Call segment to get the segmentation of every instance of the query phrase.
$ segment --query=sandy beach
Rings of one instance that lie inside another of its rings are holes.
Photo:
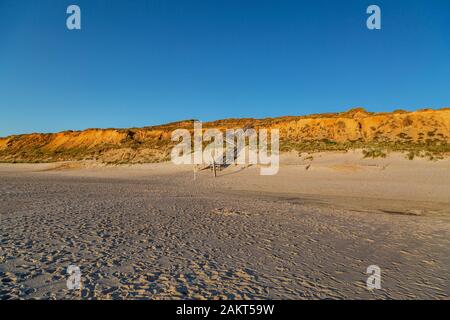
[[[367,299],[450,299],[450,160],[431,161],[424,159],[407,160],[403,154],[391,154],[385,159],[363,159],[360,150],[343,153],[320,153],[299,157],[295,154],[283,154],[279,173],[274,176],[261,176],[257,167],[232,166],[222,170],[215,179],[209,170],[194,172],[192,166],[176,166],[171,163],[107,166],[89,162],[38,164],[0,164],[0,299],[20,298],[57,299]],[[366,287],[366,268],[375,264],[381,268],[381,289],[369,291]],[[67,290],[68,265],[77,265],[81,270],[82,290]]]

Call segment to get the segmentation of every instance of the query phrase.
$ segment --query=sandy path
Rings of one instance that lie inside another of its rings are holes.
[[[358,190],[344,198],[340,194],[316,195],[304,194],[285,186],[292,181],[276,182],[255,178],[256,168],[234,173],[237,169],[221,172],[219,178],[213,180],[207,171],[198,174],[194,182],[191,170],[184,168],[171,169],[163,165],[156,165],[147,171],[140,168],[101,168],[61,171],[39,171],[48,167],[42,166],[0,167],[0,282],[0,298],[148,298],[152,299],[193,298],[295,299],[312,298],[450,298],[450,222],[447,202],[439,194],[437,201],[409,201],[400,195],[388,201],[389,190],[385,191],[383,201],[376,197],[362,198]],[[74,263],[81,268],[83,290],[70,292],[66,287],[66,267]],[[380,266],[382,273],[382,289],[371,292],[365,288],[366,268],[373,264]],[[404,208],[393,213],[407,213],[417,207],[417,215],[383,213],[382,208]],[[349,185],[336,177],[335,183]],[[353,175],[345,179],[358,179]],[[402,207],[409,202],[409,208]]]

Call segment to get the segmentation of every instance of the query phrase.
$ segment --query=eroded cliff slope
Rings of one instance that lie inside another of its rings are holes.
[[[276,128],[280,129],[281,151],[298,151],[347,150],[351,148],[361,148],[369,150],[390,150],[405,151],[413,155],[429,156],[449,154],[450,148],[450,108],[409,112],[399,110],[391,113],[376,113],[368,112],[361,108],[357,108],[341,113],[259,119],[228,119],[204,123],[203,128],[216,128],[223,130],[230,128]],[[46,134],[37,133],[21,135],[15,135],[0,139],[0,162],[45,162],[75,160],[94,160],[110,163],[136,163],[165,161],[169,159],[171,149],[175,143],[171,141],[172,130],[183,128],[193,131],[193,121],[189,120],[157,126],[126,129],[89,129],[82,131],[68,131]]]

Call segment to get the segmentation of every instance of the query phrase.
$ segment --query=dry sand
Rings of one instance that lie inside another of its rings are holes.
[[[403,299],[429,298],[450,299],[450,161],[405,160],[404,155],[394,154],[385,159],[362,159],[360,152],[356,152],[314,154],[312,158],[284,154],[279,174],[275,176],[260,176],[258,167],[241,168],[233,166],[221,171],[215,180],[208,170],[197,172],[195,181],[192,166],[175,166],[170,163],[109,167],[86,163],[0,165],[0,299],[27,298],[186,299],[218,299],[388,298]],[[71,263],[81,267],[82,290],[69,291],[66,286],[67,268]],[[366,289],[366,267],[377,264],[382,270],[381,289],[372,291]]]

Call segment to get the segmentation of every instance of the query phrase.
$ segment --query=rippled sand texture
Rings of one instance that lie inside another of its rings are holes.
[[[0,175],[0,298],[79,299],[290,299],[329,298],[429,298],[448,299],[450,290],[450,223],[447,203],[439,203],[431,214],[399,214],[399,209],[380,211],[389,200],[371,200],[366,207],[363,200],[351,200],[280,194],[239,189],[240,173],[226,175],[222,171],[216,180],[206,171],[198,173],[195,182],[191,170],[99,169],[44,170],[30,166],[22,170],[3,168]],[[382,289],[370,292],[366,288],[366,267],[377,264],[382,270]],[[79,265],[82,273],[82,290],[69,291],[66,286],[67,268],[71,264]],[[257,170],[248,169],[248,175],[257,174]],[[434,206],[429,204],[419,204],[426,209]],[[390,206],[403,206],[391,200]]]

